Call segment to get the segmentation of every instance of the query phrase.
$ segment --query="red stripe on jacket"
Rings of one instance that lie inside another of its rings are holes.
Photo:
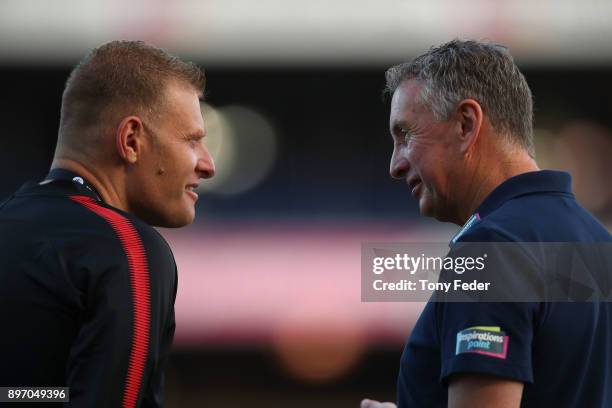
[[[116,233],[125,252],[129,268],[133,307],[133,326],[132,330],[133,338],[131,347],[122,405],[123,408],[132,408],[136,406],[146,364],[149,344],[150,322],[150,288],[148,264],[143,244],[136,230],[130,221],[119,213],[98,204],[91,198],[84,196],[70,196],[72,200],[81,204],[106,220]]]

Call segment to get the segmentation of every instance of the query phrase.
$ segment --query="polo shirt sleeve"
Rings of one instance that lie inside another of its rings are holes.
[[[538,305],[533,303],[506,303],[437,303],[437,318],[440,333],[441,359],[441,381],[446,382],[451,375],[462,373],[487,374],[523,382],[533,383],[532,344],[534,333],[534,324],[538,311]]]
[[[527,383],[533,383],[532,348],[534,333],[537,329],[541,304],[532,302],[488,302],[484,299],[480,301],[464,302],[437,302],[435,316],[440,340],[441,366],[440,380],[446,383],[451,375],[465,373],[486,374]],[[462,241],[475,242],[501,242],[509,240],[496,230],[481,226],[472,233],[462,237]],[[521,271],[513,270],[511,263],[515,262],[518,270],[527,264],[526,259],[504,259],[507,267],[498,273],[507,274],[500,281],[506,281],[509,286],[513,280],[521,279]],[[449,256],[454,256],[452,249]]]

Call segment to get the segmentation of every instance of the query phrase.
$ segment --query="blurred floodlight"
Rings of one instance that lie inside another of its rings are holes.
[[[277,326],[273,337],[274,347],[281,364],[290,375],[305,382],[316,383],[322,383],[337,380],[350,371],[359,361],[363,354],[365,345],[362,331],[356,321],[348,314],[336,311],[340,315],[333,315],[322,305],[317,309],[314,305],[307,309],[297,308],[289,311],[284,322]]]
[[[220,154],[223,146],[223,141],[224,139],[223,134],[228,131],[224,117],[212,106],[206,103],[201,103],[201,110],[204,120],[206,131],[206,137],[203,142],[206,146],[213,157],[217,158]]]
[[[223,195],[233,195],[242,193],[255,187],[265,179],[275,162],[277,150],[277,139],[275,129],[265,116],[248,107],[234,105],[215,109],[204,103],[202,109],[207,130],[207,136],[205,142],[211,153],[215,162],[216,170],[216,176],[201,184],[198,190],[202,192],[211,192]]]

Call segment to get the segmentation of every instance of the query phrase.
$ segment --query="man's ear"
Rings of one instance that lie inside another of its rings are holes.
[[[465,99],[458,103],[457,107],[455,112],[460,125],[460,147],[462,153],[467,153],[476,142],[479,136],[483,121],[483,112],[479,103],[473,99]]]
[[[117,129],[116,136],[116,143],[117,151],[121,159],[128,163],[133,164],[137,162],[141,154],[142,146],[142,142],[144,134],[144,126],[140,118],[136,116],[128,116],[121,121]]]

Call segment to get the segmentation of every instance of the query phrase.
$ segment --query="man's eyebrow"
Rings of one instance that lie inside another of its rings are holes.
[[[411,129],[411,125],[407,122],[404,120],[400,120],[395,122],[392,124],[392,132],[394,133],[400,130],[401,129]]]
[[[206,133],[207,132],[198,130],[198,131],[191,132],[187,134],[187,137],[190,138],[204,138],[206,135]]]

